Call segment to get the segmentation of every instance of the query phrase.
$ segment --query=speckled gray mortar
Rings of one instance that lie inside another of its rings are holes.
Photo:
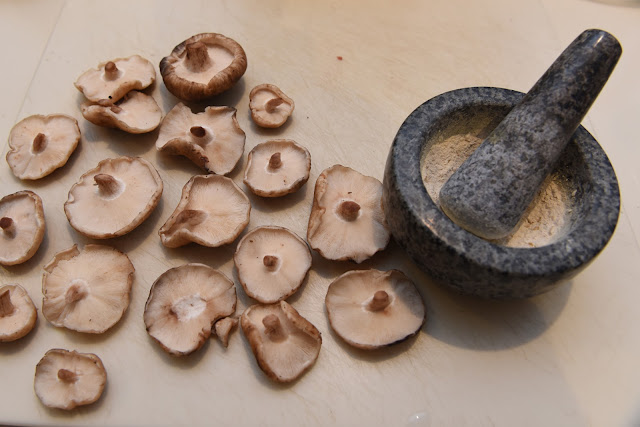
[[[578,128],[560,158],[556,167],[575,190],[571,227],[567,234],[554,243],[536,248],[513,248],[497,245],[474,235],[459,227],[444,214],[427,193],[421,173],[422,164],[429,160],[425,148],[435,141],[443,141],[450,133],[465,134],[465,123],[483,121],[494,128],[522,98],[523,93],[497,88],[477,87],[457,90],[440,95],[424,103],[409,116],[400,128],[393,142],[386,164],[383,187],[383,201],[386,218],[393,235],[418,266],[444,284],[462,293],[493,298],[524,298],[547,291],[556,284],[572,277],[584,268],[604,247],[614,231],[619,214],[620,200],[617,179],[607,156],[589,133],[582,127]]]

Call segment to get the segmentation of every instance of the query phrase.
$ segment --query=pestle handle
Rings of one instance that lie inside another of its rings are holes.
[[[561,54],[519,103],[509,113],[480,146],[449,179],[441,189],[439,197],[442,210],[456,223],[474,234],[487,239],[505,238],[514,228],[533,199],[541,184],[549,173],[613,70],[622,52],[620,44],[611,34],[601,30],[587,30],[577,37]]]

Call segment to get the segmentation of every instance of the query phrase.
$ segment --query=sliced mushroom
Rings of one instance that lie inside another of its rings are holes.
[[[214,322],[234,314],[236,303],[236,294],[233,282],[220,272],[202,264],[191,263],[170,269],[161,275],[153,284],[144,310],[144,320],[148,334],[158,342],[163,349],[171,354],[180,356],[189,354],[199,349],[210,335]]]
[[[132,91],[119,101],[115,103],[108,99],[101,100],[96,103],[86,102],[81,105],[82,115],[89,121],[99,126],[117,128],[129,133],[136,134],[151,132],[159,126],[162,118],[162,112],[153,97],[137,91]]]
[[[133,90],[140,90],[149,86],[154,82],[156,77],[155,70],[152,64],[147,60],[138,55],[134,55],[127,58],[120,58],[99,64],[97,68],[88,70],[79,77],[74,84],[79,91],[81,91],[88,100],[95,102],[106,99],[116,102],[126,94]]]
[[[228,347],[228,343],[229,337],[234,328],[238,325],[239,321],[237,317],[225,317],[215,322],[212,332],[219,338],[223,346],[226,348]]]
[[[17,178],[25,180],[36,180],[48,175],[58,168],[64,166],[80,141],[80,131],[77,121],[72,117],[61,114],[53,114],[51,115],[32,115],[22,120],[11,129],[8,141],[10,149],[7,153],[6,159],[13,173]]]
[[[285,301],[270,305],[254,305],[246,309],[241,317],[241,325],[243,332],[250,344],[258,365],[269,378],[278,382],[290,382],[296,379],[312,367],[318,356],[322,342],[321,334],[314,325],[304,318],[291,306]]]
[[[258,144],[249,153],[243,181],[254,194],[264,197],[279,197],[296,191],[308,181],[311,164],[311,158],[308,150],[291,140],[283,139],[279,140],[273,140]]]
[[[24,190],[6,196],[0,199],[0,265],[13,265],[22,263],[30,259],[37,251],[44,237],[45,231],[45,221],[42,201],[38,195],[28,190]]]
[[[72,227],[86,236],[97,239],[104,239],[124,235],[138,226],[148,217],[158,204],[163,190],[162,180],[152,164],[142,158],[121,157],[102,160],[97,167],[85,173],[72,187],[64,206],[65,213]]]
[[[294,101],[282,92],[277,86],[270,84],[262,84],[253,88],[250,94],[250,101],[249,105],[253,121],[259,126],[267,128],[276,128],[282,126],[292,114],[295,107]]]
[[[377,179],[363,175],[352,169],[339,165],[334,165],[321,173],[316,182],[313,205],[308,224],[307,239],[311,247],[329,260],[352,260],[359,263],[370,257],[378,251],[384,249],[389,242],[390,236],[382,206],[382,185]]]
[[[36,308],[26,290],[21,286],[17,284],[9,284],[0,287],[0,342],[8,342],[17,340],[25,336],[32,330],[36,323],[37,315]]]
[[[231,242],[237,238],[247,225],[249,221],[251,206],[249,199],[239,187],[229,178],[217,175],[199,175],[191,178],[183,188],[180,202],[172,214],[160,229],[159,233],[163,246],[174,248],[182,246],[192,242],[209,247],[217,247]]]
[[[190,109],[180,102],[169,112],[162,122],[156,144],[158,150],[174,155],[181,155],[185,156],[209,173],[225,175],[232,171],[244,152],[245,136],[236,119],[236,109],[229,107],[207,107],[203,113],[193,114]]]
[[[55,326],[62,327],[80,332],[97,334],[105,332],[119,321],[129,305],[129,299],[135,269],[127,255],[109,246],[89,244],[80,252],[75,244],[72,248],[59,252],[44,268],[42,290],[43,296],[42,312],[46,319]]]
[[[228,90],[242,77],[247,67],[247,59],[244,50],[236,41],[223,35],[214,33],[201,33],[193,36],[176,46],[169,56],[163,58],[160,63],[160,71],[167,89],[178,98],[189,101],[200,101]]]
[[[60,349],[52,349],[45,354],[36,367],[34,385],[36,395],[46,407],[70,410],[78,406],[90,404],[98,400],[102,394],[107,380],[107,373],[101,360],[97,355],[90,353],[82,353]]]
[[[329,286],[325,301],[329,321],[332,328],[345,342],[358,348],[370,350],[400,342],[416,334],[425,322],[426,313],[423,301],[413,282],[397,269],[385,272],[372,269],[361,271],[350,271],[335,279]]]
[[[246,234],[241,240],[234,255],[234,261],[238,274],[238,278],[247,295],[262,303],[274,303],[286,299],[299,289],[311,266],[312,258],[306,243],[298,236],[286,228],[270,226],[257,228]]]

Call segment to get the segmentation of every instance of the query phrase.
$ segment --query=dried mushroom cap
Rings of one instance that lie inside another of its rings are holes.
[[[78,406],[90,404],[98,400],[102,394],[107,380],[107,374],[101,359],[93,353],[82,353],[60,349],[52,349],[45,354],[36,367],[34,385],[36,395],[46,407],[70,410]]]
[[[31,180],[39,179],[50,174],[56,169],[64,165],[78,145],[80,138],[80,131],[76,119],[62,114],[53,114],[51,115],[32,115],[20,121],[11,130],[8,141],[10,149],[7,153],[6,159],[13,173],[18,179]]]
[[[312,367],[319,354],[322,342],[321,335],[317,328],[304,318],[291,306],[285,301],[270,305],[254,305],[246,309],[241,318],[241,327],[250,344],[258,364],[265,374],[271,379],[278,382],[289,382],[296,379]]]
[[[0,265],[13,265],[22,263],[30,259],[37,251],[44,237],[45,231],[45,222],[43,206],[40,197],[31,191],[24,190],[6,196],[0,199]]]
[[[244,132],[240,127],[236,118],[236,109],[229,107],[207,107],[204,112],[195,114],[187,107],[180,102],[168,113],[161,124],[156,146],[158,150],[171,154],[185,156],[209,173],[224,175],[232,171],[239,160],[242,156],[246,137]]]
[[[312,258],[306,243],[298,236],[286,228],[270,226],[257,228],[246,234],[239,243],[234,258],[239,280],[248,296],[253,298],[262,303],[274,303],[286,299],[299,289],[311,266]]]
[[[414,284],[401,271],[393,270],[385,272],[372,269],[361,271],[351,271],[342,275],[332,282],[328,289],[325,302],[330,324],[333,330],[350,345],[363,349],[375,349],[402,341],[416,334],[425,322],[426,313],[423,301]]]
[[[168,353],[179,356],[189,354],[199,349],[210,335],[214,323],[220,319],[231,315],[235,312],[236,296],[234,284],[224,274],[205,265],[193,263],[170,269],[161,275],[153,284],[144,310],[144,320],[147,331]]]
[[[276,128],[282,126],[291,115],[295,107],[294,101],[282,92],[277,86],[270,84],[262,84],[253,88],[250,94],[250,101],[249,105],[253,121],[259,126],[267,128]]]
[[[65,213],[72,227],[86,236],[97,239],[105,239],[123,235],[134,229],[148,217],[158,204],[163,190],[162,180],[152,164],[142,158],[121,157],[102,160],[97,167],[85,173],[72,187],[64,206]]]
[[[27,335],[34,328],[37,317],[36,309],[26,290],[21,286],[17,284],[9,284],[0,287],[0,342],[8,342],[17,340]]]
[[[88,100],[95,102],[106,99],[116,102],[126,94],[133,90],[141,90],[151,85],[155,80],[156,75],[153,65],[147,60],[137,55],[126,58],[120,58],[99,64],[97,68],[88,70],[81,75],[74,83],[77,89],[81,91]]]
[[[311,247],[319,252],[323,257],[333,260],[352,260],[359,263],[370,257],[378,251],[385,248],[390,238],[382,206],[382,185],[377,179],[363,175],[352,169],[339,165],[334,165],[321,173],[316,182],[313,205],[308,224],[307,239]]]
[[[296,191],[308,181],[311,164],[311,158],[308,150],[291,140],[282,139],[268,141],[255,146],[248,155],[248,159],[243,181],[252,192],[263,197],[279,197]]]
[[[129,298],[135,269],[127,255],[109,246],[89,244],[81,251],[76,246],[56,254],[50,263],[44,267],[42,288],[43,296],[42,312],[46,319],[55,326],[62,327],[80,332],[97,334],[105,332],[119,321],[129,305]]]
[[[228,343],[229,337],[234,328],[238,325],[239,321],[237,317],[225,317],[215,322],[212,332],[219,338],[222,344],[225,348],[228,347]]]
[[[158,127],[162,118],[162,112],[153,97],[137,91],[132,91],[119,101],[115,103],[108,99],[99,101],[96,103],[86,102],[81,105],[82,114],[88,121],[99,126],[117,128],[129,133],[135,134],[146,133],[151,131]]]
[[[160,63],[160,71],[167,89],[178,98],[189,101],[200,101],[228,90],[242,77],[247,67],[247,59],[244,50],[236,41],[223,35],[214,33],[201,33],[193,36],[176,46],[169,56],[163,58]]]
[[[231,242],[237,238],[247,225],[249,221],[251,206],[249,199],[239,187],[229,178],[217,175],[199,175],[191,178],[183,188],[180,202],[172,214],[160,229],[159,233],[163,245],[172,248],[180,247],[191,242],[210,247],[217,247]]]

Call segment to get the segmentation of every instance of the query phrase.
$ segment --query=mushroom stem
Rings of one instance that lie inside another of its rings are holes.
[[[119,73],[119,70],[114,62],[110,61],[105,64],[105,77],[110,80],[113,80],[117,78]]]
[[[205,136],[206,134],[206,129],[201,126],[194,126],[190,128],[190,132],[193,136],[197,138],[201,138]]]
[[[34,139],[32,145],[32,152],[34,153],[38,153],[42,152],[45,148],[47,144],[47,140],[46,135],[42,133],[38,133]]]
[[[4,217],[0,218],[0,227],[4,232],[4,233],[13,235],[15,232],[15,223],[13,219],[9,217]]]
[[[58,374],[57,375],[60,380],[66,383],[72,383],[77,381],[78,377],[75,373],[69,370],[63,368],[58,370]]]
[[[269,169],[273,169],[274,170],[279,169],[282,165],[281,157],[281,153],[280,152],[276,152],[270,157],[268,165]]]
[[[367,306],[370,311],[380,311],[386,308],[390,303],[390,299],[388,293],[384,291],[380,290],[373,295],[373,297]]]
[[[274,314],[269,314],[263,318],[262,322],[265,327],[265,334],[273,341],[281,341],[285,339],[286,335],[278,316]]]
[[[114,105],[111,106],[110,109],[113,113],[118,114],[121,112],[122,112],[122,108],[114,104]]]
[[[197,72],[201,72],[206,70],[212,66],[212,59],[210,58],[206,44],[198,41],[199,42],[190,43],[186,45],[186,52],[185,65],[190,71]]]
[[[65,300],[66,304],[71,304],[82,299],[87,296],[87,290],[77,284],[73,284],[67,291],[65,295]]]
[[[266,268],[271,271],[275,270],[276,267],[278,262],[278,257],[270,255],[265,255],[263,258],[263,263]]]
[[[95,182],[98,187],[100,192],[107,195],[113,194],[117,192],[119,187],[119,183],[113,176],[106,174],[96,174],[94,177]]]
[[[282,98],[278,97],[270,99],[266,102],[265,107],[265,111],[268,113],[273,113],[279,105],[281,105],[284,101]]]
[[[10,294],[10,289],[6,289],[0,296],[0,318],[12,315],[15,311],[15,306],[12,304]]]
[[[182,226],[194,226],[203,222],[207,216],[206,212],[201,210],[185,209],[179,213],[174,224]]]
[[[360,208],[360,206],[358,203],[351,201],[343,201],[338,208],[338,213],[344,220],[349,221],[353,221],[357,219]]]

